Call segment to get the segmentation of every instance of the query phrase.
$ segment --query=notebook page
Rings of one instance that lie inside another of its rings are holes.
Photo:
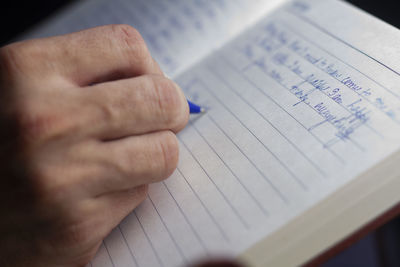
[[[179,134],[180,158],[178,169],[169,179],[161,183],[151,185],[148,199],[123,221],[106,239],[91,266],[183,266],[189,262],[212,255],[225,255],[236,256],[260,239],[264,238],[295,217],[350,181],[356,176],[398,149],[400,145],[400,85],[399,65],[379,51],[400,42],[399,32],[340,1],[330,0],[294,1],[276,12],[177,78],[189,98],[209,108],[206,114],[191,118],[189,125]],[[382,38],[376,48],[372,45],[378,35]]]
[[[163,70],[171,77],[186,69],[192,64],[202,58],[216,48],[220,46],[239,33],[285,0],[213,0],[209,1],[201,0],[170,0],[166,1],[160,0],[86,0],[78,2],[52,18],[36,29],[26,34],[22,38],[42,37],[63,34],[101,25],[122,23],[131,25],[138,29],[143,36],[153,56],[160,64]]]

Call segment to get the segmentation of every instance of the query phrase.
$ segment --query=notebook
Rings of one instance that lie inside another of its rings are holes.
[[[134,26],[141,32],[153,55],[165,72],[181,86],[189,99],[207,108],[206,114],[191,117],[188,126],[179,134],[180,156],[178,167],[170,179],[150,185],[148,198],[116,227],[104,241],[97,254],[87,266],[104,267],[186,266],[210,257],[233,257],[250,266],[293,266],[303,264],[335,244],[396,204],[400,202],[400,85],[400,34],[398,30],[343,1],[335,0],[303,0],[295,1],[273,0],[88,0],[77,2],[26,34],[22,38],[44,37],[111,23],[125,23]]]

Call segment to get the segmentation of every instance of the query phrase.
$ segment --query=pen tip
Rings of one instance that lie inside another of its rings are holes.
[[[202,107],[200,109],[200,113],[205,113],[206,111],[206,109]]]

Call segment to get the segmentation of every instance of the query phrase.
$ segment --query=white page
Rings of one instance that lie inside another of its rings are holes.
[[[172,77],[184,70],[194,63],[238,34],[245,28],[286,0],[209,0],[89,0],[82,0],[64,10],[35,29],[24,35],[23,39],[27,38],[42,37],[63,34],[101,25],[112,24],[128,24],[137,28],[144,38],[153,56],[159,63],[165,72]]]
[[[382,56],[381,47],[371,48],[375,30],[383,38],[390,38],[390,42],[379,42],[389,46],[398,43],[400,39],[398,31],[340,2],[311,0],[294,3],[265,18],[256,26],[176,79],[191,99],[207,107],[207,114],[191,118],[189,126],[179,135],[181,154],[178,169],[167,181],[151,186],[148,200],[120,225],[131,225],[122,229],[125,233],[142,232],[130,240],[132,247],[148,246],[149,251],[135,254],[138,266],[180,266],[189,261],[212,255],[238,255],[252,244],[271,233],[348,182],[354,177],[397,150],[400,144],[400,78],[396,70],[400,66],[391,64],[388,57]],[[110,250],[119,243],[107,237],[104,244]],[[101,251],[97,257],[105,257]],[[370,31],[366,31],[365,24],[369,26]]]
[[[270,16],[265,17],[254,27],[177,78],[189,98],[209,108],[207,114],[191,118],[190,124],[179,136],[181,151],[178,169],[167,181],[150,186],[149,198],[122,222],[104,241],[91,266],[177,266],[212,255],[225,255],[236,256],[257,241],[265,237],[351,180],[355,176],[400,148],[400,96],[398,70],[400,39],[398,31],[341,2],[333,0],[296,1]]]

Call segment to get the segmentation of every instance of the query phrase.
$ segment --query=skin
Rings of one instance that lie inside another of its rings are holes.
[[[175,134],[186,125],[189,115],[187,102],[180,88],[165,76],[152,58],[140,34],[128,25],[111,25],[62,36],[33,40],[12,44],[0,49],[0,237],[0,266],[84,266],[94,255],[106,235],[146,197],[147,185],[168,178],[177,166],[179,150]]]

